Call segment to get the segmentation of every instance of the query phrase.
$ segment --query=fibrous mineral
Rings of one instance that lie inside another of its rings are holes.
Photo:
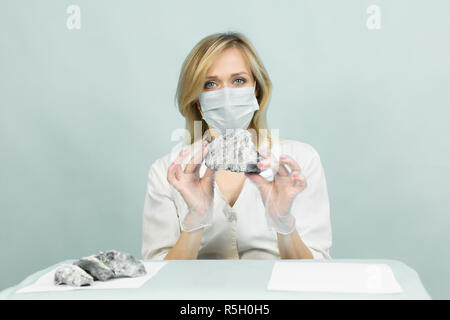
[[[235,129],[233,130],[227,130],[225,134],[220,135],[213,140],[207,145],[208,151],[205,158],[205,165],[214,170],[226,170],[236,172],[259,173],[262,171],[257,167],[257,163],[263,159],[261,157],[252,141],[250,132],[243,129]]]

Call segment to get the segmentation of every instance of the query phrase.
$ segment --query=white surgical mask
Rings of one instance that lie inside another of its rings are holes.
[[[250,122],[255,112],[260,108],[255,93],[256,81],[254,86],[250,86],[238,88],[225,87],[221,89],[201,93],[199,99],[203,114],[203,118],[209,126],[220,131],[223,135],[226,131],[226,129],[246,129]]]

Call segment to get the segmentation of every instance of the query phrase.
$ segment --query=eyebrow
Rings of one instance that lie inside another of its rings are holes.
[[[248,73],[243,71],[241,72],[231,74],[232,77],[238,75],[243,74],[247,74],[248,76]],[[214,75],[213,76],[209,76],[205,78],[207,79],[218,79],[218,77]]]

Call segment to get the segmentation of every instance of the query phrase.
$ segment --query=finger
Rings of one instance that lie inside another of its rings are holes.
[[[184,148],[179,152],[174,161],[172,164],[174,166],[173,171],[174,169],[174,175],[178,180],[181,176],[182,171],[181,167],[181,164],[183,160],[183,158],[191,151],[187,148]]]
[[[203,148],[202,147],[201,158],[200,157],[199,162],[195,167],[193,173],[198,174],[199,172],[204,159],[208,151],[208,150],[205,144]]]
[[[180,151],[174,161],[169,168],[172,172],[171,174],[177,179],[179,180],[181,176],[182,171],[181,164],[183,160],[184,157],[189,153],[189,149],[185,148]]]
[[[260,170],[264,170],[270,168],[277,169],[278,167],[278,161],[276,161],[276,159],[272,157],[271,157],[260,161],[261,162],[258,162],[257,166]]]
[[[179,163],[174,163],[174,165],[175,177],[179,180],[181,177],[183,173],[181,164]]]
[[[212,168],[207,167],[203,176],[202,179],[213,180],[215,179],[215,170],[211,169]]]
[[[205,158],[207,154],[209,151],[209,150],[206,144],[204,144],[204,146],[202,150],[202,157],[200,163],[200,167],[199,165],[198,170],[200,170],[201,164]]]
[[[288,165],[291,171],[291,175],[292,174],[295,172],[301,172],[301,170],[299,166],[295,160],[291,157],[287,155],[285,155],[280,157],[280,162],[286,165]]]
[[[279,164],[278,171],[277,175],[278,174],[281,176],[287,176],[289,175],[289,171],[286,168],[284,163],[280,161]]]
[[[274,175],[276,175],[280,172],[280,175],[288,175],[288,172],[284,166],[280,164],[279,160],[267,149],[264,147],[260,147],[258,150],[261,156],[265,158],[264,160],[260,161],[261,162],[257,165],[260,170],[264,170],[270,168],[272,169]]]
[[[203,155],[205,151],[206,146],[202,146],[202,149],[193,156],[186,166],[184,172],[188,174],[189,173],[193,173],[198,172],[199,169],[201,165],[203,159]]]
[[[213,169],[207,167],[203,176],[200,181],[200,183],[205,184],[209,190],[213,190],[214,188],[215,174],[215,170],[211,170]]]
[[[174,161],[176,163],[182,163],[183,158],[188,154],[190,153],[190,152],[189,148],[183,148],[178,154]]]
[[[167,179],[169,183],[175,186],[176,185],[178,181],[175,173],[176,171],[176,166],[175,162],[171,162],[173,163],[169,166],[167,173]]]
[[[263,188],[268,186],[271,185],[271,182],[270,182],[265,179],[260,175],[257,173],[245,173],[246,177],[247,177],[254,183],[259,187],[257,188]]]
[[[299,190],[306,188],[307,185],[305,176],[302,175],[296,171],[296,172],[292,174],[292,178],[294,179],[294,187],[297,189],[301,189]]]

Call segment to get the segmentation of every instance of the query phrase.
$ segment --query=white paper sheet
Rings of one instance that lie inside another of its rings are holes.
[[[54,275],[57,267],[39,278],[34,284],[19,289],[16,293],[42,292],[51,291],[87,290],[104,289],[139,288],[147,281],[158,273],[167,262],[167,261],[156,262],[143,262],[143,263],[148,274],[140,277],[130,278],[122,278],[112,279],[105,281],[96,281],[90,286],[75,287],[67,285],[54,285]]]
[[[293,291],[316,292],[366,293],[373,294],[391,294],[404,292],[396,280],[390,267],[386,264],[363,264],[353,263],[289,262],[275,262],[267,289],[270,290]]]

